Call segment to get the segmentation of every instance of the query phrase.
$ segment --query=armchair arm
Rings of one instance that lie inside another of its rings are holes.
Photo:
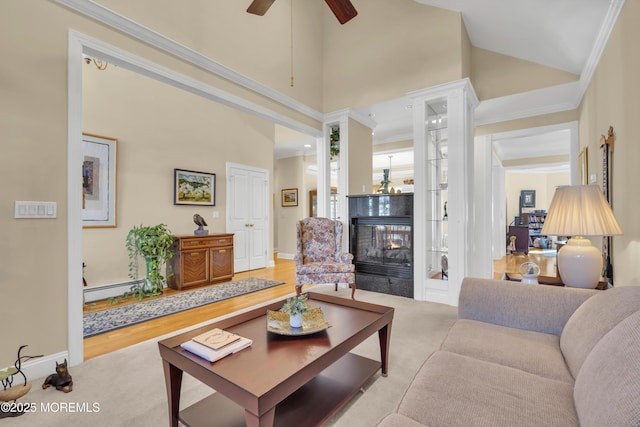
[[[353,255],[350,253],[338,253],[336,257],[336,261],[340,263],[351,263],[353,260]]]
[[[459,301],[458,316],[462,319],[476,320],[493,324],[527,330],[552,334],[559,336],[567,321],[578,307],[587,299],[600,291],[544,285],[534,285],[515,282],[475,278],[465,278],[462,283]]]

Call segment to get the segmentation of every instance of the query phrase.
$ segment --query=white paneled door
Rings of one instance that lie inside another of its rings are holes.
[[[267,261],[269,210],[269,176],[266,170],[238,164],[227,163],[227,232],[234,233],[234,269],[236,273],[266,267]]]

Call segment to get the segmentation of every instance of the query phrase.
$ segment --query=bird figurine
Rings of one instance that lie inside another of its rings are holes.
[[[206,230],[202,227],[207,226],[207,224],[205,220],[202,216],[198,214],[194,214],[193,219],[194,223],[199,226],[198,227],[194,232],[195,235],[201,235],[208,234],[208,230]]]

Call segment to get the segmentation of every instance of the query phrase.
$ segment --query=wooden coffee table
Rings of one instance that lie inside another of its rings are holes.
[[[391,326],[394,312],[393,308],[316,293],[308,292],[310,305],[322,308],[325,319],[331,326],[327,330],[310,335],[296,337],[277,335],[266,330],[266,309],[278,310],[285,300],[279,301],[158,342],[163,363],[168,399],[170,425],[176,427],[179,421],[188,426],[267,426],[320,425],[346,404],[380,368],[383,377],[387,375]],[[207,361],[181,348],[180,344],[199,334],[216,327],[221,328],[254,340],[252,346],[213,363]],[[182,377],[185,372],[218,391],[183,411],[179,410]],[[348,352],[376,332],[378,333],[380,345],[380,362]]]

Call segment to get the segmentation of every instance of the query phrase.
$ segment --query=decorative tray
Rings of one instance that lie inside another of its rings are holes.
[[[318,308],[313,308],[307,313],[302,316],[302,327],[298,328],[291,327],[290,323],[289,314],[284,312],[267,310],[267,331],[280,335],[293,336],[299,336],[312,334],[323,331],[330,327],[324,318],[321,308],[317,307]]]

